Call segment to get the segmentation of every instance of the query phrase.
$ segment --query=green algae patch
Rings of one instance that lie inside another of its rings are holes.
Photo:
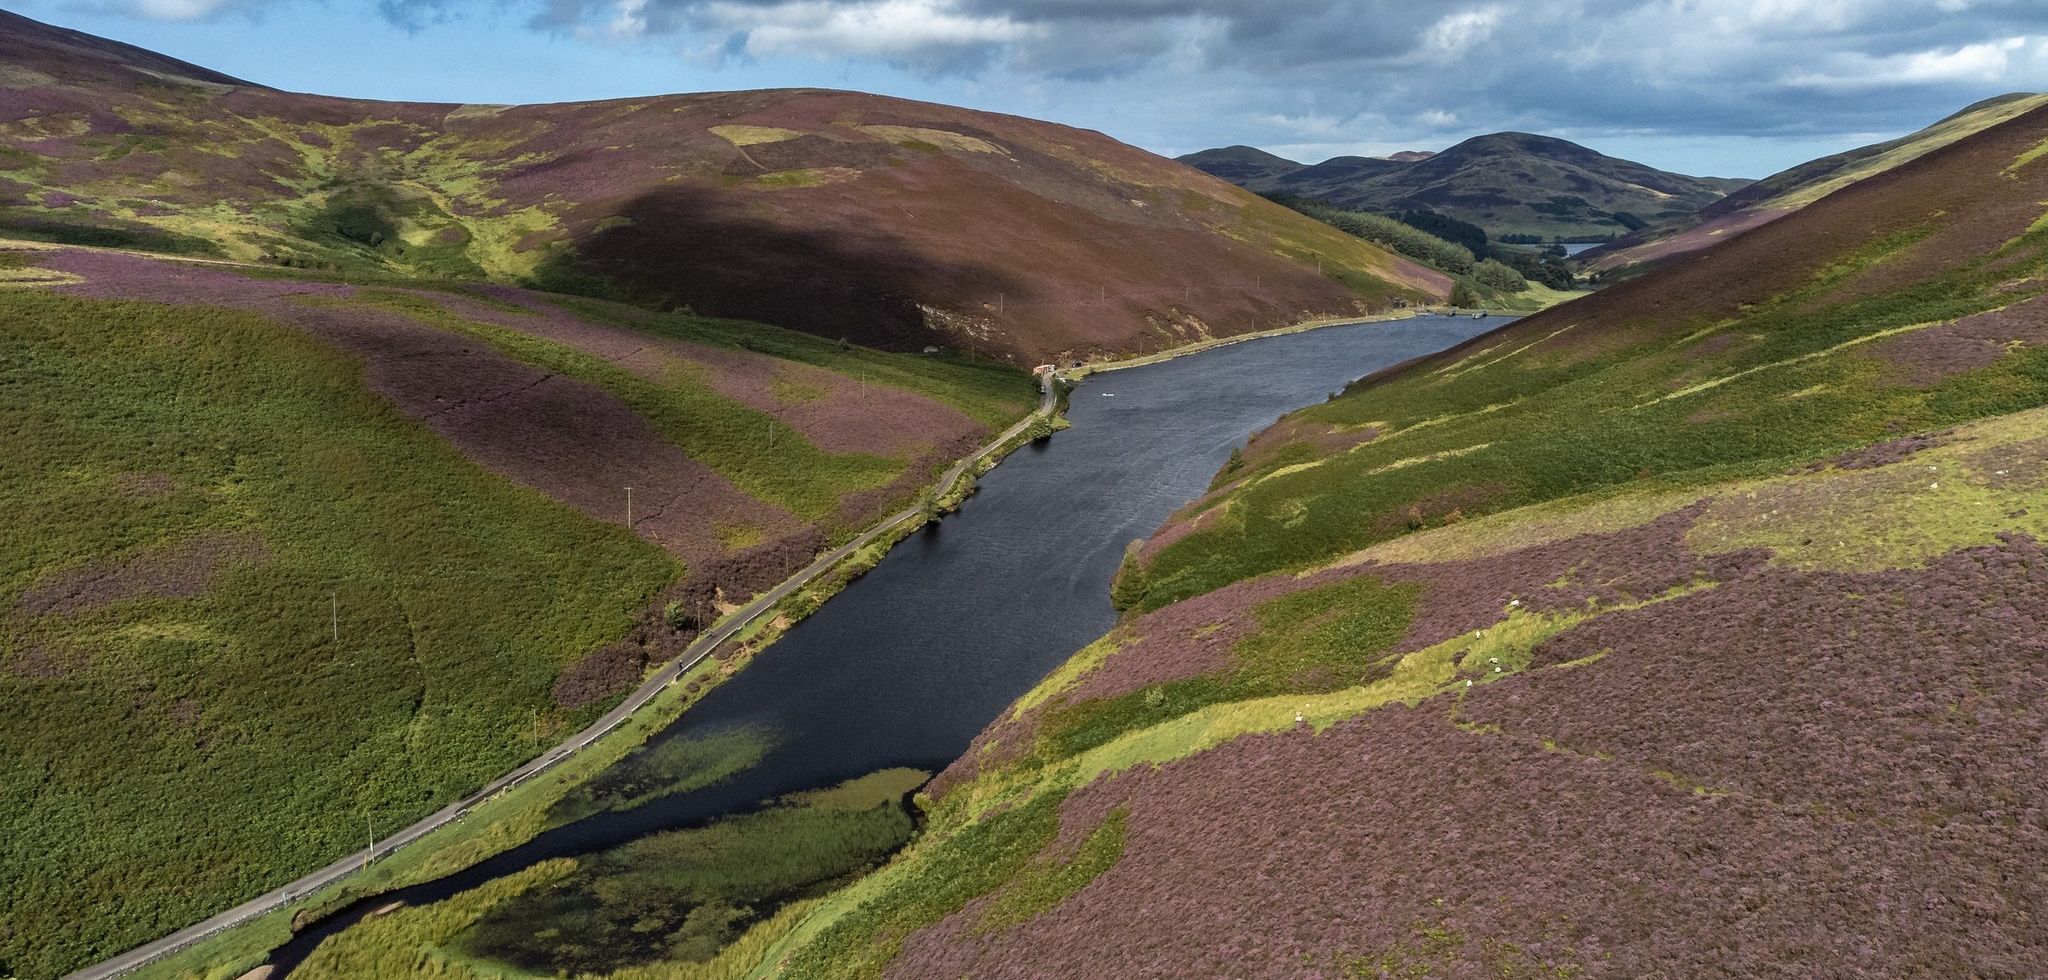
[[[542,862],[444,901],[421,907],[400,907],[381,915],[374,913],[354,928],[322,942],[292,973],[317,980],[418,975],[428,963],[436,975],[476,976],[444,949],[454,938],[477,922],[489,909],[531,891],[558,882],[577,868],[576,859],[562,858]]]

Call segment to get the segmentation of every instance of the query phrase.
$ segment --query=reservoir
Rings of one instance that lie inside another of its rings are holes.
[[[302,932],[272,956],[281,973],[301,962],[319,940],[396,898],[414,904],[436,901],[545,859],[600,851],[644,835],[754,809],[767,800],[893,767],[940,771],[995,717],[1075,651],[1107,632],[1115,622],[1108,589],[1129,541],[1147,536],[1174,510],[1202,493],[1235,447],[1289,411],[1322,401],[1362,375],[1502,327],[1513,318],[1427,316],[1389,322],[1343,325],[1237,343],[1150,365],[1094,375],[1072,393],[1068,415],[1072,428],[1017,452],[980,480],[980,491],[957,513],[899,543],[885,559],[649,740],[707,739],[744,729],[770,745],[757,764],[715,785],[569,823],[456,875],[364,901]]]

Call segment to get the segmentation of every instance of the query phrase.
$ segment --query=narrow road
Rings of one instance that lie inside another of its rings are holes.
[[[821,556],[797,574],[758,597],[700,637],[619,704],[582,731],[460,801],[451,804],[365,850],[350,855],[305,876],[170,935],[66,976],[63,980],[96,980],[120,976],[219,932],[282,907],[349,876],[373,861],[425,836],[459,818],[487,800],[573,756],[644,708],[658,693],[787,596],[805,586],[833,566],[901,524],[921,516],[922,501],[881,521],[845,544]],[[1023,432],[1035,421],[1053,414],[1057,396],[1053,378],[1041,379],[1040,406],[971,455],[959,460],[937,480],[935,493],[944,493],[972,466]]]

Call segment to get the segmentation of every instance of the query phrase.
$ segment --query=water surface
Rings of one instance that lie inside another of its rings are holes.
[[[1097,375],[1073,392],[1068,417],[1074,427],[1015,454],[981,479],[981,489],[959,512],[898,545],[883,561],[651,739],[702,738],[742,728],[768,733],[775,745],[757,766],[719,785],[569,824],[462,873],[373,900],[434,901],[549,858],[599,851],[643,835],[756,808],[763,801],[897,766],[938,771],[959,755],[980,730],[1059,663],[1114,625],[1108,587],[1128,541],[1149,535],[1173,510],[1202,493],[1235,447],[1288,411],[1321,401],[1359,376],[1502,326],[1512,318],[1430,317],[1384,323],[1345,325],[1236,344],[1158,364]],[[284,970],[296,965],[319,939],[358,919],[367,902],[301,934],[272,958]]]

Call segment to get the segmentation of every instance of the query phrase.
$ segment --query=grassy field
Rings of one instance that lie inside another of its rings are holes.
[[[654,546],[486,471],[365,387],[357,360],[252,311],[0,290],[0,429],[11,437],[0,500],[19,519],[0,532],[0,686],[15,709],[0,731],[8,844],[0,850],[1,962],[25,976],[51,975],[172,930],[303,872],[460,796],[589,720],[606,702],[560,708],[554,687],[565,665],[629,633],[685,569]],[[899,504],[922,492],[910,458],[821,453],[794,428],[687,379],[655,384],[562,344],[449,313],[427,293],[386,289],[339,309],[399,310],[621,393],[683,447],[839,536],[855,530],[842,499],[893,486],[864,510]],[[809,415],[856,437],[907,407],[949,414],[962,439],[1028,410],[1033,393],[1020,372],[960,358],[888,355],[764,327],[597,307],[649,338],[672,337],[831,380],[845,420]],[[912,400],[859,415],[861,392],[907,392]],[[764,469],[738,443],[779,425]],[[7,251],[10,273],[38,272],[52,252]],[[824,389],[793,387],[766,397],[823,405]],[[510,829],[473,845],[500,847],[529,832]]]
[[[564,812],[631,804],[637,797],[600,792],[596,781],[622,763],[637,773],[654,775],[657,795],[716,778],[752,747],[740,740],[725,741],[729,753],[667,753],[662,767],[634,762],[645,739],[674,720],[729,671],[724,662],[707,660],[657,695],[640,717],[619,727],[537,779],[528,780],[480,805],[464,818],[378,861],[370,868],[299,902],[218,934],[146,966],[133,974],[144,980],[229,980],[255,967],[290,937],[294,921],[344,906],[359,898],[442,877],[527,841],[560,821]]]
[[[619,397],[692,458],[713,468],[751,496],[790,511],[810,522],[831,523],[844,495],[883,487],[902,472],[910,461],[867,454],[831,454],[820,450],[787,424],[771,415],[718,395],[705,381],[679,371],[663,383],[647,380],[604,360],[567,346],[450,313],[427,300],[403,294],[387,293],[369,298],[372,303],[395,308],[436,327],[475,336],[522,361],[549,372],[585,380]],[[835,525],[832,532],[844,536],[855,528]],[[1026,402],[1017,399],[1020,414]]]
[[[287,938],[293,917],[315,915],[353,900],[448,874],[528,840],[543,830],[604,809],[623,809],[711,783],[755,761],[764,746],[747,732],[707,742],[665,742],[649,752],[634,747],[774,641],[787,628],[881,559],[895,541],[917,529],[908,523],[853,556],[734,637],[742,653],[729,660],[708,660],[661,694],[645,713],[542,778],[526,782],[489,802],[462,820],[375,864],[369,870],[291,907],[229,930],[144,968],[137,976],[181,980],[226,980],[254,966]],[[748,951],[788,931],[797,911],[813,903],[802,899],[750,927],[710,962],[666,961],[626,971],[621,976],[722,977],[743,975],[753,964]],[[878,786],[896,785],[901,774],[878,774],[828,793],[810,794],[824,801],[869,798]],[[488,977],[510,967],[455,957]],[[347,935],[381,935],[377,927],[365,924]],[[1014,380],[1009,371],[994,371],[998,386]],[[910,375],[908,380],[937,377],[943,385],[947,375]],[[971,361],[961,365],[975,371],[987,370]],[[893,367],[887,355],[878,357],[885,369]]]
[[[767,329],[750,322],[676,313],[662,313],[604,301],[565,297],[559,300],[566,309],[593,320],[615,323],[658,336],[769,355],[785,361],[818,367],[875,385],[909,391],[951,407],[995,431],[1008,426],[1036,402],[1036,389],[1011,366],[947,351],[912,358],[787,330]]]
[[[0,600],[10,621],[0,675],[11,713],[1,732],[6,845],[0,871],[9,924],[4,956],[13,969],[33,977],[119,950],[288,879],[479,785],[586,718],[545,708],[556,671],[568,660],[625,632],[643,603],[678,571],[659,550],[483,472],[362,388],[352,360],[254,316],[0,291],[0,337],[9,359],[0,418],[11,448],[0,468],[9,521],[0,534]]]

